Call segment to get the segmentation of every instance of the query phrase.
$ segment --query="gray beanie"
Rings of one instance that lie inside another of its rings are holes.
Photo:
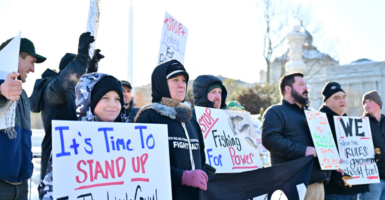
[[[382,108],[382,102],[381,98],[379,94],[376,90],[372,90],[374,91],[370,91],[364,94],[362,98],[362,102],[364,105],[365,100],[369,99],[374,101],[375,102]]]

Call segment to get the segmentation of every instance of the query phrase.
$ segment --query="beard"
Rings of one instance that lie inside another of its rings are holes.
[[[303,97],[304,94],[308,94],[308,91],[306,90],[301,94],[300,94],[296,91],[293,89],[292,88],[291,95],[294,99],[294,101],[302,105],[303,106],[308,106],[310,105],[310,101],[308,97]]]

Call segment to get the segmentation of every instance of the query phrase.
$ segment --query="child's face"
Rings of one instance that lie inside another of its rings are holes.
[[[97,104],[94,110],[94,114],[97,116],[100,121],[108,122],[112,122],[117,118],[120,113],[121,109],[120,97],[116,91],[110,91],[104,95]]]

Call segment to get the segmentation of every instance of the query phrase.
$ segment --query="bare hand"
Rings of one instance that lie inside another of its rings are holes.
[[[7,78],[4,81],[0,86],[0,94],[9,100],[15,101],[19,100],[20,96],[22,92],[22,82],[19,80],[15,80],[19,75],[19,73],[13,72],[9,74],[8,74]]]
[[[344,172],[343,169],[340,168],[337,170],[336,171],[341,173],[343,177],[344,176]]]
[[[316,151],[314,147],[308,146],[307,145],[306,150],[305,156],[314,155],[312,156],[317,157]]]

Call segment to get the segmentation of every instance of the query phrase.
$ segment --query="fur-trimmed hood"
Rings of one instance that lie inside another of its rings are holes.
[[[96,115],[93,114],[91,110],[91,94],[94,87],[102,78],[109,76],[114,78],[121,83],[121,81],[113,76],[108,74],[100,73],[87,73],[89,74],[84,74],[80,79],[78,83],[75,88],[75,94],[76,114],[79,121],[99,121],[99,120]],[[126,122],[125,110],[124,103],[124,93],[122,88],[123,95],[123,99],[120,100],[122,106],[120,115],[119,115],[115,121],[118,122]]]

